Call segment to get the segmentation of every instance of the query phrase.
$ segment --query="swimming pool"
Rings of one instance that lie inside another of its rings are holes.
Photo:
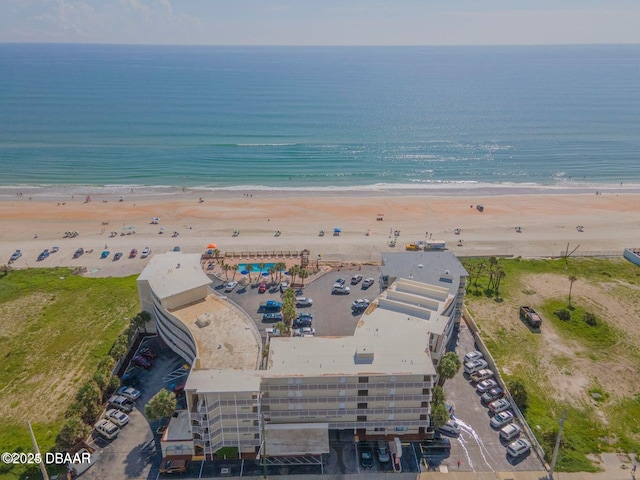
[[[249,264],[243,263],[238,265],[238,270],[240,271],[247,270],[247,265],[251,265],[252,269],[251,271],[252,273],[256,272],[261,273],[266,272],[268,273],[271,267],[276,265],[277,264],[273,262],[271,263],[264,263],[264,267],[261,271],[258,263],[253,263]]]

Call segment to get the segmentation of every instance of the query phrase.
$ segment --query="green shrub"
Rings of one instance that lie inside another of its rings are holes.
[[[554,315],[556,315],[560,320],[564,321],[568,321],[571,319],[571,315],[568,309],[561,309],[559,310],[554,311]]]
[[[589,325],[592,326],[596,326],[597,324],[597,319],[596,317],[593,313],[589,312],[584,312],[583,316],[583,320]]]

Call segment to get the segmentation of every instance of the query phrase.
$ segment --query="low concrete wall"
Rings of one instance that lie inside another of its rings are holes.
[[[626,248],[625,249],[623,254],[624,258],[628,260],[636,265],[640,266],[640,249],[636,248],[632,249]]]
[[[495,379],[502,389],[506,392],[506,396],[511,404],[511,408],[523,427],[531,441],[533,450],[548,470],[549,467],[545,460],[545,456],[544,451],[529,426],[526,420],[514,401],[507,387],[505,382],[501,376],[496,363],[485,344],[481,336],[478,326],[466,307],[463,311],[463,318],[473,335],[475,344],[482,353],[490,368],[495,374]]]

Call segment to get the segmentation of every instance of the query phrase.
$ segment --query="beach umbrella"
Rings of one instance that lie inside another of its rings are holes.
[[[339,228],[334,228],[334,233],[341,233],[341,229]]]
[[[217,245],[212,243],[211,242],[208,246],[207,244],[207,249],[216,249],[217,247]]]
[[[285,271],[284,274],[286,275],[290,275],[289,271]]]
[[[249,274],[249,271],[245,269],[246,270],[242,270],[240,273],[243,275],[245,275]]]
[[[262,273],[261,275],[265,277],[268,277],[270,274],[267,272],[262,272]]]

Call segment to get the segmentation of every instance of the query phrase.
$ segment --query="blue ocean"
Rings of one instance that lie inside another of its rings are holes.
[[[195,188],[405,188],[434,185],[505,184],[554,186],[559,185],[640,184],[640,46],[450,47],[214,47],[0,44],[0,185],[169,186]]]

